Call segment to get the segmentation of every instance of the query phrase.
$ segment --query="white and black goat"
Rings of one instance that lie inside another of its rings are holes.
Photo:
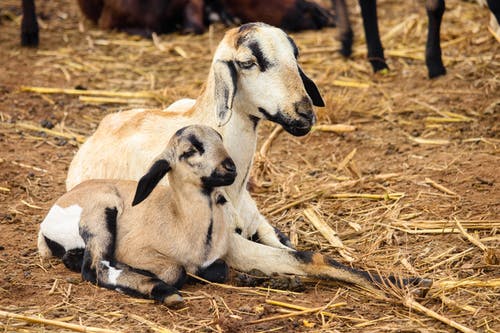
[[[447,73],[442,61],[440,41],[440,28],[442,19],[445,9],[445,0],[426,0],[425,5],[428,18],[428,30],[425,57],[429,78],[433,78]],[[376,0],[359,0],[368,53],[368,58],[375,72],[388,68],[386,63],[378,29],[377,8]],[[339,29],[339,38],[342,44],[341,53],[347,57],[352,53],[353,34],[348,17],[348,12],[345,0],[331,0],[334,7],[337,13],[337,26]],[[486,0],[491,13],[496,17],[497,22],[500,22],[500,0]]]
[[[224,189],[231,207],[234,211],[231,220],[233,224],[229,238],[229,249],[225,258],[231,267],[244,271],[257,269],[267,274],[277,273],[316,276],[359,284],[368,287],[375,281],[380,281],[380,277],[347,267],[318,253],[297,251],[290,248],[288,239],[270,224],[260,213],[247,188],[247,183],[256,147],[258,125],[263,118],[277,123],[293,135],[300,136],[308,133],[315,121],[313,105],[324,106],[323,101],[316,86],[302,71],[297,61],[298,50],[293,40],[280,29],[259,23],[253,23],[229,30],[217,48],[205,86],[197,100],[180,100],[165,110],[140,109],[111,114],[105,117],[94,134],[85,142],[75,156],[70,166],[66,183],[68,190],[87,179],[104,178],[137,180],[144,174],[150,161],[161,152],[162,148],[158,140],[172,135],[177,129],[190,124],[204,124],[215,128],[222,136],[226,147],[238,170],[238,174],[234,183]],[[71,240],[74,234],[65,236]]]
[[[189,126],[176,132],[165,149],[154,161],[148,172],[138,182],[121,180],[90,180],[82,183],[58,199],[40,226],[38,246],[41,257],[60,256],[67,267],[81,272],[83,279],[107,288],[118,290],[131,295],[154,299],[169,304],[183,300],[177,290],[184,283],[186,272],[198,274],[212,281],[224,281],[228,273],[225,263],[217,260],[227,253],[231,211],[224,212],[227,201],[218,187],[232,184],[236,176],[236,167],[224,148],[221,136],[214,129],[204,126]],[[169,186],[157,186],[160,180],[168,173]],[[68,238],[71,233],[74,237]]]

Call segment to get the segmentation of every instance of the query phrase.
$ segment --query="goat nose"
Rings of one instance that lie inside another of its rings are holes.
[[[236,167],[232,159],[230,158],[226,158],[222,163],[222,167],[227,171],[232,173],[236,172]]]

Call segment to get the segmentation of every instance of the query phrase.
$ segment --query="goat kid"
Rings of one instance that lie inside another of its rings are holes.
[[[426,64],[429,78],[434,78],[447,73],[442,61],[440,41],[440,28],[442,19],[445,9],[445,0],[426,0],[425,5],[429,23],[425,55]],[[376,0],[359,0],[368,53],[368,58],[375,72],[388,68],[385,59],[382,44],[380,38],[378,27]],[[342,45],[341,52],[345,57],[350,56],[352,52],[353,34],[348,17],[348,12],[345,0],[331,0],[338,16],[337,25],[339,29],[339,38]],[[496,17],[497,22],[500,22],[500,1],[496,0],[486,0],[491,13]]]
[[[207,279],[220,282],[226,280],[227,266],[218,259],[226,254],[228,247],[229,223],[225,206],[227,201],[218,187],[230,185],[236,177],[235,165],[224,148],[220,134],[208,126],[190,126],[177,131],[164,150],[154,161],[150,169],[138,182],[119,180],[89,180],[77,186],[57,200],[40,226],[38,247],[42,257],[59,256],[68,268],[81,272],[83,279],[107,288],[117,290],[131,295],[154,299],[171,305],[182,300],[177,290],[183,285],[187,272],[201,275]],[[170,186],[156,186],[167,172]]]

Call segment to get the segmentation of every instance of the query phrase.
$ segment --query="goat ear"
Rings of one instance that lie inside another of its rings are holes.
[[[216,110],[217,122],[219,127],[223,126],[230,120],[232,113],[233,100],[236,93],[237,81],[237,71],[233,61],[218,61],[214,64],[215,84],[215,94]]]
[[[139,180],[134,198],[132,204],[134,206],[140,203],[147,198],[156,186],[165,175],[171,168],[170,164],[166,159],[160,159],[155,161],[149,171]]]
[[[323,107],[325,106],[324,102],[316,85],[309,77],[307,77],[300,67],[298,67],[299,73],[302,80],[307,93],[311,99],[313,103],[314,106]]]

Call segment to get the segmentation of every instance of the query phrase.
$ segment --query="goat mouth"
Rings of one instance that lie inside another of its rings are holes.
[[[222,186],[227,186],[233,184],[236,178],[237,174],[236,172],[232,172],[220,173],[216,171],[214,171],[210,176],[201,178],[204,187],[209,188],[217,187]]]
[[[312,123],[308,123],[310,124],[293,125],[295,124],[288,125],[282,124],[283,128],[289,133],[295,136],[303,136],[309,133],[312,127]]]
[[[303,136],[309,133],[312,127],[315,122],[316,118],[313,112],[304,112],[296,111],[298,115],[298,119],[291,119],[280,112],[272,116],[269,112],[262,108],[258,108],[259,112],[264,115],[265,119],[266,119],[279,124],[289,133],[295,136]]]

